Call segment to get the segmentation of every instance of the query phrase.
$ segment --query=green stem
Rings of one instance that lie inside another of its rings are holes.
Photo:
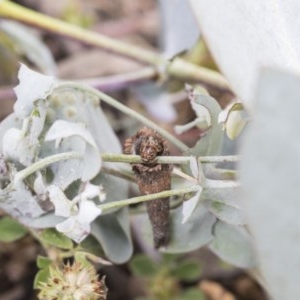
[[[185,188],[174,190],[169,190],[153,194],[135,197],[128,199],[111,202],[104,204],[98,206],[103,212],[106,211],[113,209],[119,208],[133,204],[135,204],[159,198],[165,198],[189,193],[198,191],[199,187],[197,185],[193,185],[193,186]]]
[[[80,90],[84,92],[90,93],[101,99],[103,101],[124,113],[137,120],[141,122],[145,125],[155,130],[165,138],[176,146],[184,152],[190,148],[187,146],[167,131],[152,121],[135,111],[122,104],[115,99],[102,92],[83,84],[76,83],[70,82],[65,82],[61,83],[57,86],[57,89],[62,88],[70,88]]]
[[[197,158],[199,159],[201,163],[211,163],[228,162],[235,162],[239,161],[240,157],[237,155],[230,155],[226,156],[205,156]]]
[[[125,180],[133,182],[136,182],[135,176],[128,172],[111,168],[105,167],[107,166],[102,166],[101,171],[107,174],[115,176],[119,178],[125,179]]]
[[[113,153],[102,153],[101,156],[103,161],[109,162],[132,163],[144,163],[139,155],[111,154]],[[163,164],[186,164],[190,163],[191,156],[158,156],[155,161],[155,162]],[[202,163],[208,163],[229,162],[235,162],[239,160],[239,156],[235,155],[231,155],[229,156],[208,156],[198,157],[198,161]]]
[[[204,83],[225,90],[231,89],[230,88],[225,78],[217,72],[196,65],[178,57],[175,60],[171,61],[166,60],[163,56],[152,51],[148,50],[116,40],[95,32],[87,30],[54,18],[45,15],[23,7],[7,0],[0,0],[0,16],[22,22],[72,38],[88,44],[103,48],[107,51],[133,59],[153,66],[159,74],[164,75],[166,74],[187,80],[192,80]]]
[[[76,159],[83,159],[83,155],[77,152],[63,152],[65,153],[61,153],[46,157],[36,162],[15,174],[14,181],[17,182],[23,180],[27,177],[35,172],[48,166],[59,161],[65,160]]]

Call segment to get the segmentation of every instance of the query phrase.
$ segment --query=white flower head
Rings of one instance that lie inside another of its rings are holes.
[[[88,199],[92,199],[96,197],[98,197],[99,201],[103,203],[106,198],[106,194],[104,191],[103,187],[100,185],[94,185],[88,182],[89,183],[86,183],[85,187],[82,193],[80,194],[82,198]]]
[[[54,204],[55,208],[55,215],[66,217],[67,219],[60,223],[56,225],[56,229],[64,234],[79,244],[83,240],[89,235],[91,228],[91,223],[103,212],[93,201],[88,199],[93,198],[99,194],[99,188],[98,190],[98,194],[92,193],[88,193],[85,188],[83,192],[77,196],[73,200],[69,200],[61,189],[53,185],[48,187],[50,201]],[[90,184],[85,185],[89,186]]]

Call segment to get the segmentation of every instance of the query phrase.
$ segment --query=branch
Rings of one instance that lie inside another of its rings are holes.
[[[193,185],[193,186],[175,190],[169,190],[153,194],[135,197],[128,199],[111,202],[99,205],[98,208],[102,210],[102,212],[107,211],[113,209],[119,208],[133,204],[144,202],[159,198],[165,198],[189,193],[198,191],[199,187],[197,185]]]
[[[103,161],[109,162],[132,163],[144,163],[139,155],[115,154],[107,153],[102,153],[101,156]],[[157,157],[156,158],[156,162],[162,164],[189,164],[190,162],[190,156],[159,156]],[[235,162],[239,160],[239,156],[235,155],[230,155],[232,156],[208,156],[198,157],[198,160],[202,163],[208,163],[229,162]]]
[[[14,181],[17,182],[23,180],[27,177],[33,173],[50,165],[56,162],[64,160],[77,159],[83,159],[83,155],[81,153],[75,152],[62,152],[64,153],[55,154],[42,159],[38,161],[27,167],[21,171],[17,172],[14,177]]]

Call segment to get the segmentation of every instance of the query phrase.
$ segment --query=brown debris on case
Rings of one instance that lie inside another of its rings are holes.
[[[146,127],[144,127],[134,135],[126,140],[124,146],[124,153],[129,154],[140,155],[144,163],[132,164],[132,169],[135,174],[141,193],[145,195],[159,192],[170,189],[171,181],[171,175],[172,167],[167,164],[157,164],[154,159],[158,156],[165,156],[169,155],[169,150],[167,142],[155,131]],[[146,203],[148,215],[152,226],[154,243],[155,248],[159,248],[167,245],[170,236],[169,219],[169,198],[159,198],[154,200],[148,201]]]

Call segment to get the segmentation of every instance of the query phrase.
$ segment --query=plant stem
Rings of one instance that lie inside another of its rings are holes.
[[[188,62],[178,57],[174,60],[170,61],[166,60],[163,56],[152,51],[148,50],[116,40],[92,31],[87,30],[54,18],[47,16],[6,0],[0,0],[0,16],[7,18],[13,19],[53,32],[96,46],[103,48],[107,51],[133,59],[153,66],[159,74],[166,75],[166,74],[188,80],[198,81],[224,90],[230,90],[229,86],[225,78],[219,73],[196,65]]]
[[[109,162],[132,163],[144,163],[139,155],[112,154],[110,153],[102,153],[101,156],[103,161]],[[191,157],[189,156],[160,156],[156,157],[156,163],[167,164],[189,164],[190,162]],[[207,163],[228,162],[235,162],[239,160],[239,156],[233,155],[229,156],[208,156],[198,157],[198,160],[202,163]]]
[[[155,130],[165,138],[179,148],[179,149],[184,152],[190,148],[187,146],[167,131],[152,121],[142,115],[131,109],[119,102],[115,99],[102,92],[83,84],[76,83],[70,82],[60,83],[57,87],[57,89],[62,88],[71,88],[83,91],[84,92],[90,93],[94,95],[99,98],[103,101],[124,113],[137,120],[141,122],[145,125]]]
[[[193,186],[175,190],[169,190],[153,194],[135,197],[128,199],[111,202],[97,206],[103,211],[105,211],[130,205],[143,202],[148,201],[159,198],[165,198],[173,196],[185,194],[198,191],[199,187],[197,185],[193,185]]]
[[[102,166],[101,171],[107,174],[115,176],[119,178],[126,179],[127,181],[136,182],[136,180],[133,174],[131,173],[120,170],[115,169],[106,167],[107,166]]]
[[[16,182],[23,180],[31,174],[52,164],[59,161],[73,159],[83,159],[83,155],[81,153],[75,152],[63,152],[65,153],[61,153],[46,157],[36,162],[15,174],[14,179],[15,183]]]
[[[201,163],[211,163],[228,162],[235,162],[239,161],[240,157],[237,155],[230,155],[226,156],[205,156],[197,158],[199,159]]]

